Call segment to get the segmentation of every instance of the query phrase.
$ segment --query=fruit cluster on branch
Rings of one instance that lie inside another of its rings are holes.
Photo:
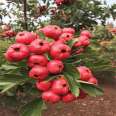
[[[40,33],[44,34],[43,38],[39,35],[33,32],[26,32],[28,31],[19,32],[16,36],[16,43],[10,46],[6,52],[5,54],[5,58],[10,62],[19,62],[25,59],[26,59],[26,64],[24,65],[28,66],[28,72],[29,70],[28,76],[31,78],[36,80],[36,84],[35,84],[38,90],[42,92],[41,96],[43,100],[48,102],[55,103],[60,101],[61,100],[66,103],[81,98],[83,98],[88,94],[79,88],[79,95],[75,96],[72,92],[70,86],[70,85],[65,76],[63,76],[63,73],[66,68],[68,63],[72,65],[72,61],[72,57],[78,57],[78,53],[79,54],[84,51],[84,50],[90,43],[90,39],[92,36],[90,32],[86,30],[82,31],[79,37],[77,38],[73,37],[75,36],[75,30],[72,28],[60,28],[59,26],[53,25],[49,25],[44,27],[39,30]],[[97,85],[98,83],[96,79],[93,75],[90,69],[84,66],[75,66],[76,71],[79,72],[80,76],[79,80],[92,84]],[[73,85],[73,78],[71,81],[72,87]],[[71,74],[72,72],[68,71],[70,72],[65,72]],[[77,77],[72,77],[76,80]]]

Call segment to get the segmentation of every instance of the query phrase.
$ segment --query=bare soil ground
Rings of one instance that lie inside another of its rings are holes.
[[[105,73],[105,75],[101,75],[101,74],[98,76],[101,84],[104,89],[104,96],[94,98],[92,97],[87,97],[86,99],[82,100],[78,100],[72,103],[66,104],[59,103],[59,104],[52,105],[48,105],[48,109],[43,112],[43,116],[116,116],[116,80],[114,79],[108,79],[111,78],[110,75],[107,75],[107,78]],[[7,107],[0,106],[0,116],[19,116],[19,114],[14,110],[10,108],[5,108]]]

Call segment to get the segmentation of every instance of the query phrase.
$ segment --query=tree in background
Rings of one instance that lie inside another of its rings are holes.
[[[110,16],[115,17],[116,13],[115,11],[115,7],[116,5],[110,6],[112,7],[107,6],[106,2],[103,3],[97,0],[74,0],[76,1],[72,0],[66,0],[67,2],[60,5],[58,7],[59,10],[58,11],[52,18],[52,21],[51,22],[56,24],[60,24],[62,26],[71,26],[76,28],[79,29],[83,27],[91,27],[98,24],[98,22],[101,22],[101,24],[105,25],[107,18],[112,17]]]
[[[4,16],[14,17],[13,21],[10,22],[16,29],[21,30],[25,29],[28,30],[35,30],[38,25],[43,25],[42,23],[43,19],[45,24],[45,20],[49,22],[51,22],[51,24],[57,24],[63,27],[64,26],[69,26],[74,27],[77,29],[79,29],[83,27],[91,27],[98,24],[98,22],[101,22],[104,26],[107,19],[108,18],[112,16],[114,19],[116,14],[115,9],[116,5],[115,4],[110,7],[105,4],[107,3],[101,3],[100,1],[96,0],[73,0],[64,0],[66,1],[62,4],[57,6],[54,1],[54,0],[13,0],[6,0],[7,2],[4,7],[1,7],[0,10],[0,17],[2,22],[4,18]]]

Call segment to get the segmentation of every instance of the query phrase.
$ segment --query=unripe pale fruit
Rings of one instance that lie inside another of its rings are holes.
[[[64,103],[68,103],[73,101],[77,98],[71,93],[68,93],[68,94],[62,97],[62,100]]]
[[[53,44],[53,45],[50,50],[50,55],[51,55],[53,59],[62,60],[63,60],[70,57],[71,49],[68,45],[61,43],[57,43]]]
[[[17,62],[22,60],[28,57],[29,55],[29,51],[26,45],[18,43],[16,44],[14,44],[9,47],[5,54],[5,58],[9,61],[13,62]]]
[[[48,71],[46,67],[38,66],[36,66],[32,68],[29,73],[29,77],[35,79],[39,80],[40,81],[45,79],[45,77],[46,79],[48,75]]]
[[[29,44],[36,39],[37,39],[37,35],[35,33],[31,32],[23,31],[24,32],[19,32],[16,36],[16,42],[18,43]]]
[[[59,98],[61,97],[51,91],[45,91],[47,92],[43,92],[42,95],[42,99],[47,102],[54,103],[55,103],[59,102],[61,98]]]
[[[30,53],[31,52],[37,54],[43,54],[49,51],[49,47],[50,47],[48,42],[42,39],[37,39],[33,41],[29,46]]]
[[[42,82],[37,81],[36,84],[37,89],[41,91],[48,91],[50,88],[52,84],[51,82],[47,81],[40,81]]]
[[[57,60],[52,60],[48,63],[47,67],[48,71],[53,74],[57,74],[61,73],[64,67],[63,63],[61,61]]]
[[[59,95],[66,95],[69,91],[68,83],[67,82],[65,79],[57,79],[59,80],[54,80],[52,85],[51,90],[55,93]]]
[[[45,27],[40,30],[41,31],[46,35],[44,36],[46,36],[55,40],[57,40],[61,34],[62,32],[62,30],[59,26],[55,25],[49,25]]]
[[[27,63],[29,67],[40,66],[38,65],[42,66],[46,66],[48,62],[47,58],[43,55],[33,55],[31,56],[30,56]]]

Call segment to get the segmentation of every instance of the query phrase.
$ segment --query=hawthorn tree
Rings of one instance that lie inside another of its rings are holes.
[[[105,25],[107,18],[109,18],[111,16],[115,17],[116,12],[115,11],[115,5],[113,5],[110,7],[105,3],[107,2],[102,3],[101,1],[95,0],[74,0],[76,1],[72,0],[66,0],[67,2],[62,4],[58,6],[58,12],[56,12],[56,13],[52,18],[51,23],[60,24],[58,25],[65,26],[71,26],[77,28],[75,29],[79,29],[83,27],[91,27],[98,24],[98,22],[101,22],[101,24]]]
[[[0,10],[0,16],[3,23],[3,17],[7,15],[7,16],[11,17],[11,15],[14,15],[16,17],[10,23],[15,26],[16,29],[21,30],[25,29],[28,30],[35,30],[38,25],[44,25],[45,24],[45,20],[52,24],[56,24],[62,26],[68,27],[69,26],[79,29],[83,27],[91,27],[98,24],[98,22],[101,22],[104,26],[107,19],[108,18],[112,16],[114,19],[116,14],[115,9],[115,4],[110,7],[104,2],[104,3],[99,2],[101,1],[95,0],[72,0],[65,0],[64,4],[59,5],[57,6],[54,1],[54,0],[13,0],[7,0],[5,7],[1,7]],[[44,24],[42,22],[44,19]]]

